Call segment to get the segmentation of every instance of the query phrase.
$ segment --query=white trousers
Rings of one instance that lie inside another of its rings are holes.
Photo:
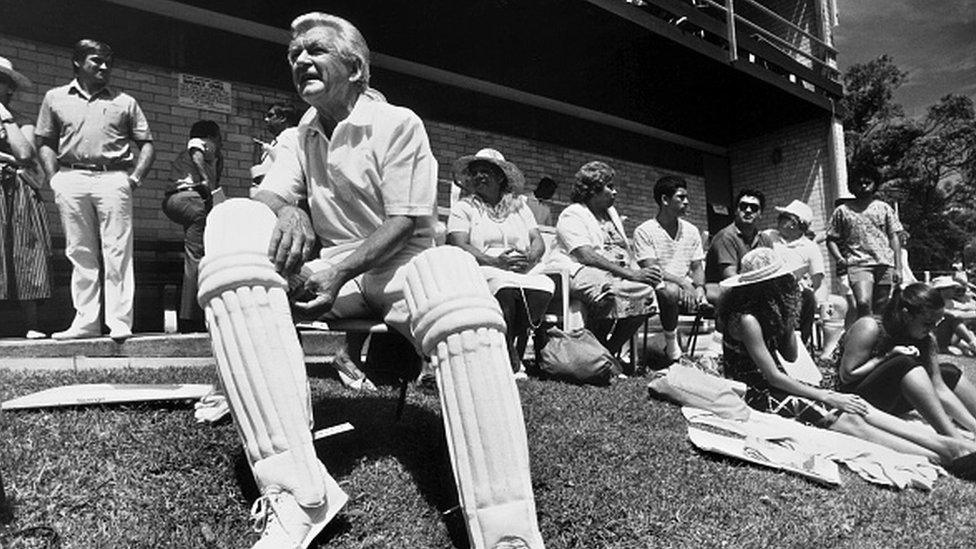
[[[111,331],[130,331],[132,323],[134,290],[132,211],[132,193],[126,171],[99,172],[83,170],[63,169],[52,177],[51,182],[66,238],[66,255],[73,267],[71,282],[72,299],[76,314],[70,329],[92,333],[100,333],[99,314],[103,285],[105,297],[105,323]],[[100,277],[100,261],[104,266],[104,284]]]

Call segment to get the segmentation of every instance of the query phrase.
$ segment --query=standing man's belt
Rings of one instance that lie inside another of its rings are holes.
[[[63,167],[79,170],[96,171],[121,171],[126,170],[131,167],[131,163],[113,163],[109,164],[79,163],[61,163],[60,165]]]

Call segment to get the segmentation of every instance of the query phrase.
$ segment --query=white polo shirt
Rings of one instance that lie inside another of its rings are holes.
[[[330,139],[321,126],[316,109],[311,107],[305,114],[295,132],[284,132],[279,140],[274,161],[259,189],[272,192],[291,203],[308,199],[313,227],[327,255],[328,248],[336,246],[350,250],[375,231],[389,216],[400,215],[421,218],[411,240],[391,261],[396,264],[404,263],[421,251],[433,245],[436,206],[437,162],[431,151],[427,134],[420,118],[410,110],[361,95],[349,116],[337,125]]]

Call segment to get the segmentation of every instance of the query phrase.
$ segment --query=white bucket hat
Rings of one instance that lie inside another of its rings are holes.
[[[747,252],[740,261],[740,273],[721,281],[720,286],[724,288],[731,288],[754,284],[774,279],[786,275],[795,275],[797,267],[786,264],[780,255],[770,248],[761,247]]]
[[[813,219],[813,210],[806,204],[798,200],[794,200],[785,207],[774,207],[777,212],[790,214],[796,217],[802,224],[809,226]]]
[[[0,72],[9,77],[16,84],[19,89],[27,89],[33,87],[32,82],[24,75],[14,69],[12,64],[6,57],[0,57]]]
[[[468,187],[468,180],[470,176],[468,170],[471,163],[477,161],[482,161],[490,163],[501,169],[506,178],[509,190],[516,195],[523,193],[525,179],[523,174],[515,164],[505,160],[504,156],[497,150],[490,148],[483,148],[474,155],[469,155],[458,158],[453,164],[452,168],[455,179],[459,185],[466,190],[471,191]]]

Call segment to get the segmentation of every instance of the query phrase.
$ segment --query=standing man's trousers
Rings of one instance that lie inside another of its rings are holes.
[[[69,329],[89,333],[99,334],[101,330],[98,320],[103,283],[99,275],[100,259],[104,266],[105,324],[113,331],[129,332],[132,324],[134,289],[132,214],[132,191],[125,171],[92,171],[63,168],[51,178],[51,186],[54,193],[66,239],[66,255],[73,266],[71,281],[71,293],[76,315]]]

